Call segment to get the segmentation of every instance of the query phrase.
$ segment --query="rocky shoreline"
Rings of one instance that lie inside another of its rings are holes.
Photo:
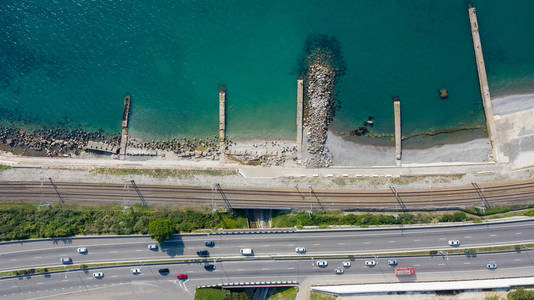
[[[119,135],[111,136],[107,135],[101,130],[90,132],[79,129],[63,129],[61,128],[47,129],[27,130],[22,128],[6,127],[0,127],[0,142],[4,149],[13,152],[17,149],[24,154],[30,153],[52,157],[57,156],[64,156],[77,155],[83,151],[89,141],[101,141],[114,146],[119,146]]]
[[[27,130],[23,128],[9,127],[0,127],[0,149],[11,153],[29,156],[68,157],[76,157],[85,152],[90,152],[97,155],[105,155],[118,158],[116,153],[91,149],[90,144],[94,142],[106,146],[106,149],[118,149],[120,142],[119,134],[111,135],[106,133],[102,130],[88,131],[81,129],[66,129],[62,128]],[[143,140],[131,137],[128,140],[127,152],[128,156],[155,156],[168,159],[196,159],[215,160],[221,157],[218,137],[190,138],[174,138],[162,140]],[[257,140],[251,143],[241,141],[235,142],[227,138],[224,150],[226,154],[246,164],[252,163],[266,166],[283,165],[288,159],[296,157],[296,146],[283,142]]]

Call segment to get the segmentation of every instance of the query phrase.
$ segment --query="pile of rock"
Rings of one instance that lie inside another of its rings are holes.
[[[306,81],[306,97],[304,115],[304,128],[307,146],[304,164],[308,167],[329,167],[332,163],[332,157],[326,145],[327,134],[328,126],[332,118],[334,108],[333,104],[334,99],[335,71],[329,64],[319,60],[309,65]]]
[[[156,151],[159,153],[171,152],[182,158],[197,158],[216,159],[220,156],[219,147],[219,143],[217,138],[187,138],[175,138],[164,140],[158,140],[144,141],[133,138],[129,138],[127,148],[144,149],[148,151]]]
[[[51,129],[42,129],[29,131],[24,129],[7,127],[0,127],[0,143],[4,145],[4,149],[10,150],[19,149],[24,153],[29,150],[35,153],[50,156],[59,156],[73,154],[77,154],[84,149],[90,140],[97,141],[103,141],[112,146],[118,146],[119,140],[118,136],[107,137],[102,130],[91,132],[79,129],[72,130],[59,128]]]

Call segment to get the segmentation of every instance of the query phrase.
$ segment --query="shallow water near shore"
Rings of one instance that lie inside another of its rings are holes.
[[[0,119],[44,126],[81,126],[90,130],[101,128],[109,132],[119,132],[125,92],[132,92],[131,135],[148,139],[178,136],[216,136],[218,127],[218,86],[226,85],[228,93],[228,134],[232,137],[249,138],[256,137],[293,138],[295,130],[296,79],[306,37],[315,34],[326,34],[338,39],[347,70],[338,88],[341,105],[334,122],[335,129],[346,131],[359,127],[370,115],[375,118],[374,132],[392,133],[393,129],[393,108],[390,97],[397,95],[402,99],[403,133],[485,124],[467,15],[467,2],[463,0],[437,1],[412,0],[408,1],[379,0],[326,2],[317,0],[299,0],[285,1],[233,0],[131,2],[78,1],[62,2],[27,0],[0,4]],[[534,22],[528,13],[534,10],[534,1],[514,1],[514,6],[504,6],[502,1],[486,0],[473,3],[479,8],[479,21],[490,86],[494,95],[531,92],[534,80],[534,39],[530,38]],[[439,98],[439,88],[448,88],[450,97],[446,101]]]

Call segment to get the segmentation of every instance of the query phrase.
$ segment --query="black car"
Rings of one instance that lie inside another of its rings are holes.
[[[206,247],[214,247],[215,244],[214,241],[206,241],[205,244]]]
[[[215,265],[211,264],[205,264],[204,266],[205,270],[210,271],[214,271],[215,269]]]
[[[197,253],[198,256],[203,257],[207,257],[209,256],[209,252],[206,250],[198,250]]]
[[[167,268],[161,268],[163,269],[159,269],[158,272],[162,275],[168,275],[170,272],[171,271]]]

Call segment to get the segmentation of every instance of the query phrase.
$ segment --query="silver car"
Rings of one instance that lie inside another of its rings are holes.
[[[325,260],[321,260],[323,261],[317,261],[316,264],[318,267],[324,267],[328,266],[328,262]]]
[[[371,267],[376,266],[376,261],[374,260],[367,260],[369,261],[365,261],[365,265]]]
[[[344,273],[344,269],[342,268],[336,268],[336,274],[343,274]]]
[[[306,248],[302,247],[297,247],[296,249],[295,247],[295,252],[301,254],[307,253],[306,252]]]

